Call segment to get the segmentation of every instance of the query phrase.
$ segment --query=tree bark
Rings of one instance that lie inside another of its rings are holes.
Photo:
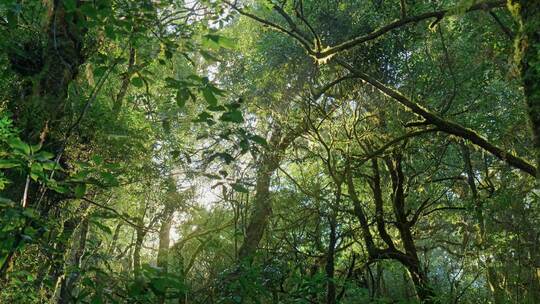
[[[76,14],[68,18],[62,0],[50,1],[50,9],[44,35],[46,39],[44,47],[34,41],[28,40],[25,35],[21,35],[19,41],[15,41],[14,45],[24,46],[23,50],[18,49],[7,53],[11,68],[21,77],[22,89],[14,95],[20,98],[8,99],[7,108],[12,112],[15,124],[21,131],[21,138],[26,142],[33,144],[44,143],[49,131],[58,129],[58,120],[64,116],[64,107],[67,95],[68,86],[77,76],[79,67],[83,64],[85,59],[82,50],[84,37],[87,31],[79,24],[83,16]],[[4,190],[2,195],[15,201],[19,201],[24,191],[26,176],[12,172],[8,172],[12,184]],[[7,265],[11,264],[15,258],[15,252],[20,242],[20,235],[18,235],[5,263],[0,268],[0,279],[4,276],[7,270]],[[44,144],[47,150],[56,152],[60,143],[57,139]],[[36,184],[30,183],[30,198],[36,198],[40,188]],[[57,205],[61,198],[53,195],[49,205]],[[36,57],[42,57],[40,61],[24,62],[29,58],[36,61]],[[28,69],[28,63],[33,67]]]
[[[55,246],[55,252],[51,258],[52,262],[49,269],[49,277],[52,282],[57,282],[56,289],[60,290],[62,280],[61,276],[63,275],[64,265],[64,256],[68,248],[69,243],[79,223],[80,218],[70,218],[64,222],[62,231],[58,237]]]
[[[255,196],[253,200],[253,206],[245,236],[244,241],[240,247],[238,256],[240,262],[250,264],[254,258],[258,245],[262,238],[272,211],[272,206],[270,198],[270,182],[272,176],[279,166],[283,154],[289,146],[304,128],[301,126],[282,136],[282,131],[280,127],[276,126],[273,131],[268,142],[268,146],[261,156],[257,173],[255,192]]]
[[[403,246],[404,252],[397,248],[384,227],[384,222],[382,210],[382,191],[380,188],[380,175],[376,162],[372,162],[372,166],[374,174],[372,186],[376,208],[376,219],[379,235],[389,246],[385,249],[378,248],[375,244],[366,215],[359,200],[352,177],[352,173],[349,166],[347,169],[346,174],[349,195],[354,205],[354,212],[360,223],[370,260],[390,259],[395,260],[402,264],[411,275],[417,295],[421,302],[426,304],[433,303],[435,294],[429,285],[426,274],[422,271],[420,262],[411,229],[413,222],[408,220],[405,208],[405,195],[403,186],[405,178],[401,165],[401,155],[396,154],[391,158],[385,159],[388,170],[390,174],[392,185],[392,203],[395,220],[395,225],[399,233],[401,246]]]
[[[421,269],[418,260],[412,260],[409,265],[405,265],[410,274],[418,297],[422,303],[427,304],[435,303],[434,298],[435,295],[429,283],[425,274]]]
[[[510,166],[520,170],[532,176],[536,176],[537,168],[525,159],[515,155],[493,144],[473,130],[463,126],[455,122],[446,119],[413,101],[398,91],[391,88],[380,82],[376,79],[351,66],[342,60],[338,60],[339,64],[361,79],[368,83],[395,100],[403,106],[407,108],[415,114],[423,118],[426,123],[436,126],[442,132],[453,135],[471,142],[477,146],[489,152],[496,157]]]
[[[119,221],[115,228],[111,242],[108,252],[110,256],[113,256],[117,248],[117,244],[121,229],[123,225],[123,221]]]
[[[266,228],[268,220],[271,214],[272,210],[270,199],[270,192],[269,190],[271,177],[278,166],[278,160],[274,158],[266,156],[264,155],[258,170],[255,189],[256,193],[253,202],[253,208],[251,214],[244,241],[240,247],[238,256],[240,261],[245,262],[249,262],[252,260],[257,248]]]
[[[402,166],[402,153],[395,153],[392,158],[386,158],[386,163],[391,178],[393,191],[392,196],[394,215],[396,219],[396,224],[405,253],[406,258],[401,261],[411,275],[418,297],[422,303],[433,303],[435,294],[428,281],[426,273],[422,270],[420,261],[412,233],[411,229],[412,222],[408,221],[405,205],[405,194],[404,189],[405,177]]]
[[[159,235],[159,246],[157,258],[157,266],[161,268],[166,273],[168,269],[168,256],[170,244],[170,232],[172,224],[172,218],[173,220],[172,214],[166,216],[163,220],[161,224]]]
[[[170,232],[172,224],[173,216],[173,212],[168,213],[170,214],[166,214],[162,221],[159,233],[159,245],[157,259],[157,266],[161,269],[163,273],[167,273],[168,271],[169,258],[170,236]],[[158,298],[158,303],[161,304],[165,303],[165,295],[159,295]]]
[[[71,297],[71,293],[76,283],[80,276],[81,259],[84,253],[86,247],[86,243],[89,225],[89,221],[86,217],[78,227],[78,240],[74,240],[70,256],[66,260],[64,267],[64,274],[61,280],[60,287],[60,293],[58,301],[58,304],[68,304],[72,302]]]
[[[486,236],[484,215],[483,210],[483,203],[479,197],[474,175],[474,173],[469,150],[465,143],[460,143],[464,165],[464,169],[467,176],[467,182],[471,192],[471,197],[474,205],[475,215],[478,226],[478,231],[479,249],[483,251],[487,249],[485,237]],[[507,302],[505,289],[500,286],[500,281],[496,269],[493,265],[492,259],[488,258],[485,263],[486,273],[485,273],[488,285],[492,295],[494,304],[502,304]]]
[[[117,118],[121,110],[123,103],[123,101],[128,91],[129,86],[131,77],[135,71],[134,67],[135,61],[136,49],[132,46],[130,46],[129,51],[129,56],[127,69],[125,73],[123,74],[120,88],[114,100],[112,111],[113,113],[113,117]]]
[[[79,24],[83,17],[77,13],[66,13],[62,0],[50,1],[50,11],[46,33],[47,38],[42,53],[43,58],[41,66],[30,74],[19,71],[21,63],[16,51],[9,58],[14,71],[18,71],[20,75],[27,79],[33,88],[24,91],[31,92],[29,96],[24,93],[20,95],[25,100],[15,100],[8,105],[15,116],[15,121],[22,130],[23,139],[35,143],[42,141],[48,129],[53,130],[58,126],[57,121],[63,117],[68,86],[77,76],[79,67],[84,63],[85,59],[83,55],[83,40],[87,30]],[[27,45],[30,41],[19,41],[18,45]],[[32,47],[28,50],[35,52]],[[22,35],[20,39],[27,39]],[[81,1],[76,1],[78,6]]]
[[[140,227],[136,227],[136,238],[133,251],[133,269],[135,277],[139,277],[140,276],[141,266],[141,251],[144,239],[146,233],[143,229],[142,227],[143,223],[142,219],[139,223]]]
[[[508,0],[509,7],[520,25],[520,32],[516,46],[516,58],[519,64],[529,116],[532,127],[532,131],[535,149],[537,168],[540,164],[540,2],[536,0]]]
[[[326,264],[325,268],[327,283],[327,295],[326,304],[336,304],[336,286],[334,281],[335,261],[335,247],[337,242],[336,227],[337,226],[336,219],[336,215],[335,213],[329,216],[329,222],[330,230],[328,247],[326,259]]]

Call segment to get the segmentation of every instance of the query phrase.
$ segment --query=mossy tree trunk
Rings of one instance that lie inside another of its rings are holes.
[[[540,1],[536,0],[508,0],[508,6],[516,18],[520,27],[520,33],[516,41],[516,59],[520,65],[520,69],[528,111],[532,127],[536,158],[537,168],[540,163]]]

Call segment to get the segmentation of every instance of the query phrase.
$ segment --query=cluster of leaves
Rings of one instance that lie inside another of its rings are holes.
[[[533,181],[488,152],[476,148],[450,129],[436,129],[400,104],[404,98],[441,120],[469,127],[512,155],[531,155],[529,135],[522,126],[525,113],[518,81],[507,70],[512,43],[498,32],[511,20],[507,12],[467,12],[478,5],[475,1],[404,1],[393,3],[381,1],[249,1],[84,1],[22,2],[13,0],[0,4],[0,60],[1,70],[0,111],[13,110],[12,120],[3,114],[0,120],[0,192],[0,254],[1,301],[100,303],[167,303],[187,299],[193,303],[417,303],[418,276],[429,283],[433,303],[489,303],[498,290],[506,300],[527,301],[535,297],[538,237],[539,210]],[[364,42],[317,61],[304,46],[326,51],[353,37],[367,37]],[[57,58],[58,79],[71,74],[57,94],[53,94],[43,61]],[[398,89],[404,96],[380,93],[348,68],[348,64],[374,77],[385,87]],[[239,261],[249,240],[258,243],[248,261]],[[58,117],[48,120],[50,100],[58,104]],[[57,19],[70,24],[63,34],[55,29]],[[61,57],[79,52],[73,67]],[[449,9],[433,18],[422,19],[426,12]],[[386,30],[385,24],[400,25],[380,36],[368,34]],[[260,230],[259,239],[247,239]],[[63,12],[54,16],[48,9]]]
[[[91,267],[85,270],[79,286],[72,292],[75,303],[123,303],[127,302],[138,303],[155,303],[159,299],[177,299],[182,297],[185,291],[183,279],[176,275],[165,272],[160,268],[145,264],[141,270],[141,274],[136,278],[120,275],[112,275],[104,271],[98,267]],[[113,281],[117,285],[115,290],[108,289]]]

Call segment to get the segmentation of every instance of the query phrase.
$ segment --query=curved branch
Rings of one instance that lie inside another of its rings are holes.
[[[388,32],[408,24],[417,22],[428,19],[435,18],[439,20],[445,16],[451,14],[452,9],[447,9],[438,11],[421,14],[420,15],[403,18],[390,23],[365,35],[359,36],[318,53],[314,54],[317,59],[326,58],[342,51],[350,49],[355,47],[362,43],[375,39]],[[499,7],[505,7],[505,1],[489,1],[476,4],[467,9],[468,12],[479,10],[486,10]]]
[[[95,206],[109,211],[115,214],[116,215],[131,226],[138,229],[141,229],[146,232],[157,232],[157,230],[138,225],[138,224],[134,222],[126,216],[113,208],[103,205],[92,200],[84,197],[79,198],[71,197],[71,199],[79,199],[89,203]]]
[[[433,132],[437,132],[439,130],[436,128],[432,128],[428,129],[411,132],[404,135],[393,139],[386,143],[376,150],[361,158],[360,163],[355,164],[356,166],[360,166],[362,165],[369,160],[370,160],[384,153],[387,149],[396,144],[409,138],[410,138]]]
[[[298,34],[295,26],[292,26],[292,30],[287,30],[287,29],[277,24],[250,13],[247,12],[241,8],[227,0],[221,0],[226,4],[240,14],[247,17],[252,19],[266,26],[273,28],[278,31],[282,32],[294,38],[311,54],[313,54],[312,47],[311,43],[304,38],[303,36]],[[286,18],[287,22],[291,19]],[[278,9],[278,13],[280,12]]]
[[[357,76],[350,74],[342,77],[338,78],[327,84],[317,90],[313,90],[312,94],[313,96],[313,100],[317,100],[324,94],[333,87],[338,84],[345,80],[357,78],[355,77]]]
[[[410,110],[417,115],[425,119],[425,121],[437,127],[440,131],[468,140],[477,146],[487,151],[512,167],[516,168],[534,177],[536,176],[537,168],[523,158],[514,155],[492,144],[488,140],[471,129],[454,122],[445,119],[416,103],[411,100],[397,91],[385,85],[374,78],[354,68],[343,60],[337,59],[336,62],[364,81],[369,83],[380,91],[398,102]]]

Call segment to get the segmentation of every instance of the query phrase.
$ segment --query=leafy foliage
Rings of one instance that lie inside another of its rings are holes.
[[[540,303],[540,215],[537,173],[540,161],[539,77],[538,4],[534,1],[386,1],[270,1],[96,0],[22,1],[8,0],[0,3],[0,287],[0,303],[441,303]]]

